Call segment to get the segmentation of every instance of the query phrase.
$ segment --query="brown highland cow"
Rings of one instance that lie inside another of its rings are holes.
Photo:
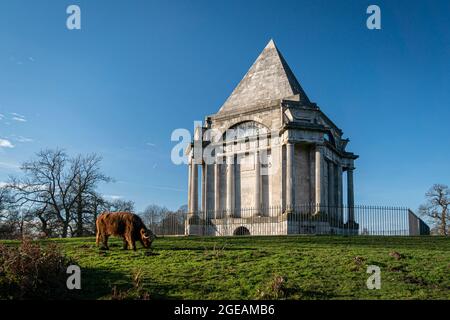
[[[96,240],[97,246],[102,242],[104,248],[109,250],[108,243],[108,239],[111,235],[123,237],[123,248],[136,250],[136,241],[140,241],[145,248],[149,248],[156,237],[151,230],[147,229],[139,216],[129,212],[106,212],[99,215],[96,221],[96,229],[97,227]]]

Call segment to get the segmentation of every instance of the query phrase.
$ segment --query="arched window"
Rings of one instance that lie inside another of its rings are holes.
[[[253,121],[245,121],[247,122],[242,122],[230,127],[224,135],[224,139],[226,139],[227,132],[231,134],[234,139],[238,140],[247,138],[252,137],[256,137],[260,135],[267,135],[269,131],[268,130],[265,126],[257,122]]]

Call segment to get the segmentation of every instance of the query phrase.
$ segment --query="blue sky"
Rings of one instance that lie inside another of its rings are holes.
[[[409,206],[414,209],[423,201],[424,194],[433,183],[450,183],[450,1],[110,1],[39,1],[1,0],[0,8],[0,181],[6,181],[9,174],[18,174],[18,166],[40,149],[61,147],[71,154],[96,152],[104,157],[104,172],[116,179],[115,183],[102,186],[101,191],[108,196],[134,200],[139,211],[152,202],[174,209],[187,202],[187,167],[172,165],[169,153],[174,145],[169,138],[175,128],[193,128],[193,122],[217,111],[269,40],[273,38],[310,98],[340,127],[351,141],[348,148],[361,156],[356,163],[355,181],[356,203]],[[70,32],[66,27],[66,7],[71,4],[80,5],[82,13],[82,30]],[[381,7],[382,30],[368,30],[366,9],[372,3]]]

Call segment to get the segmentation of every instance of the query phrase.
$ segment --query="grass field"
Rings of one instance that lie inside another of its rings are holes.
[[[46,240],[58,243],[65,254],[72,258],[80,265],[82,272],[82,289],[79,297],[87,299],[109,299],[113,297],[124,299],[146,298],[155,299],[450,299],[450,239],[435,237],[339,237],[317,236],[282,236],[277,237],[183,238],[159,238],[154,242],[152,254],[140,247],[136,252],[122,250],[120,239],[110,239],[111,251],[102,251],[97,248],[93,238]],[[381,290],[368,290],[366,286],[368,264],[381,267]]]

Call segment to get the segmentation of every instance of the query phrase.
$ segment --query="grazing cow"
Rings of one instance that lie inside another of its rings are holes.
[[[149,248],[156,237],[151,230],[147,229],[139,216],[129,212],[106,212],[99,215],[96,221],[96,229],[97,227],[96,239],[97,247],[101,240],[105,249],[109,249],[108,244],[108,239],[111,235],[123,237],[123,248],[136,250],[136,241],[140,241],[145,248]]]

